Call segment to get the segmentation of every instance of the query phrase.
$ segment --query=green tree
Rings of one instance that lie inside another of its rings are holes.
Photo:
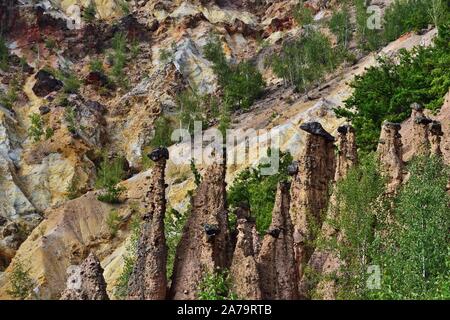
[[[109,159],[105,158],[100,165],[98,172],[96,183],[96,187],[104,189],[104,192],[98,196],[98,200],[105,202],[112,203],[119,203],[119,197],[124,190],[124,187],[120,187],[116,185],[124,178],[124,158],[118,157],[113,159]]]
[[[352,36],[352,26],[350,20],[350,14],[348,8],[345,6],[344,8],[338,11],[334,12],[328,24],[330,29],[336,37],[339,45],[340,45],[344,48],[347,48]]]
[[[204,48],[205,57],[213,63],[213,69],[218,78],[218,81],[223,90],[225,103],[232,108],[235,108],[247,110],[253,103],[257,99],[261,96],[264,86],[265,85],[261,74],[252,63],[246,61],[233,65],[229,64],[224,53],[220,39],[216,36],[212,36]]]
[[[336,110],[337,115],[345,117],[351,121],[357,132],[357,142],[361,149],[366,152],[376,149],[382,122],[385,120],[399,122],[405,120],[410,114],[410,104],[416,102],[431,110],[437,110],[442,106],[444,97],[450,86],[450,75],[447,67],[450,63],[450,27],[440,27],[439,35],[435,40],[434,46],[426,48],[420,46],[409,51],[401,50],[398,58],[399,63],[389,58],[380,58],[377,65],[369,68],[363,75],[356,76],[350,85],[354,89],[350,98],[345,101],[345,105]]]
[[[450,247],[449,243],[450,215],[449,207],[450,197],[446,191],[450,170],[443,162],[442,158],[432,157],[420,157],[413,160],[408,167],[411,176],[399,193],[395,200],[394,222],[389,226],[387,239],[383,242],[386,248],[382,253],[382,289],[374,294],[374,298],[393,299],[450,299],[448,287],[450,283],[450,271],[448,267],[450,260]]]
[[[284,44],[281,53],[273,56],[268,61],[276,75],[284,79],[288,83],[295,86],[300,91],[306,91],[311,85],[319,82],[327,71],[332,71],[340,62],[340,56],[337,50],[333,49],[328,38],[318,31],[312,30],[308,30],[308,32],[301,38],[292,42]]]
[[[249,168],[240,172],[229,189],[227,196],[228,202],[232,213],[242,203],[247,203],[250,207],[251,213],[256,219],[256,227],[259,233],[263,234],[267,230],[271,223],[272,218],[272,214],[278,182],[288,178],[287,171],[287,167],[292,161],[292,156],[288,153],[284,153],[280,152],[280,161],[278,173],[271,175],[261,175],[261,169],[270,165],[264,164],[260,164],[255,168]],[[229,218],[234,219],[231,213]]]
[[[173,142],[171,139],[171,135],[173,130],[173,126],[171,121],[168,117],[163,115],[159,117],[155,122],[154,127],[154,136],[150,142],[150,146],[154,148],[162,146],[165,147],[169,147]]]

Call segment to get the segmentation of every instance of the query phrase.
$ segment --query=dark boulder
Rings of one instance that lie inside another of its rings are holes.
[[[59,80],[54,77],[51,73],[45,70],[39,70],[35,76],[36,82],[32,89],[35,94],[39,97],[44,97],[48,95],[49,93],[60,90],[63,86],[63,83]]]

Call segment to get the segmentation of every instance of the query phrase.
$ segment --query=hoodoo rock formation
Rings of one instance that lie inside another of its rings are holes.
[[[442,136],[444,135],[443,130],[442,132],[442,127],[441,123],[437,121],[433,121],[430,125],[430,151],[431,155],[436,156],[442,156],[441,143]]]
[[[306,265],[314,249],[311,243],[315,238],[314,228],[320,227],[322,224],[329,197],[329,188],[330,184],[333,179],[335,171],[334,137],[329,134],[318,122],[311,122],[300,125],[300,128],[308,133],[305,140],[305,146],[302,154],[299,159],[297,173],[292,180],[291,196],[292,200],[290,212],[294,226],[294,235],[296,262],[299,269],[299,276],[302,275],[304,266]]]
[[[225,179],[226,169],[225,156],[208,167],[205,174],[192,199],[191,204],[192,208],[184,228],[183,233],[176,252],[170,293],[170,297],[174,299],[195,299],[200,282],[206,274],[214,272],[218,268],[229,267],[228,252],[229,248],[228,215],[226,203],[226,184]]]
[[[293,227],[289,211],[291,199],[290,192],[290,183],[286,182],[279,182],[274,207],[272,214],[272,222],[263,240],[259,257],[259,273],[261,280],[262,299],[282,299],[289,300],[298,298],[298,270],[295,263],[293,231]]]
[[[411,105],[412,111],[411,117],[413,121],[413,127],[414,143],[412,144],[413,150],[414,155],[428,155],[430,151],[429,128],[429,124],[433,121],[424,115],[422,106],[416,103]]]
[[[380,161],[381,169],[387,178],[387,193],[393,193],[400,186],[403,180],[403,175],[404,165],[402,153],[402,145],[401,136],[399,132],[400,128],[400,124],[388,122],[384,122],[382,126],[380,137],[377,149],[378,156]]]
[[[334,295],[335,283],[332,279],[332,275],[337,273],[342,262],[336,255],[331,252],[326,250],[316,249],[312,255],[308,263],[309,269],[318,274],[326,275],[325,280],[321,280],[317,285],[316,292],[324,298],[329,298]],[[335,181],[336,182],[342,179],[346,176],[350,169],[357,165],[358,159],[355,133],[354,128],[348,125],[343,125],[338,128],[338,153],[336,162]],[[342,240],[342,234],[327,221],[329,220],[334,221],[337,217],[337,213],[333,205],[336,201],[334,194],[330,198],[330,205],[327,214],[327,218],[324,222],[321,229],[321,237],[328,241],[334,239],[338,241]],[[300,298],[310,298],[310,292],[314,285],[307,276],[303,276],[300,282],[299,288]]]
[[[166,265],[167,265],[167,249],[164,230],[164,220],[166,209],[166,204],[165,191],[166,187],[165,180],[165,169],[169,154],[167,148],[158,148],[149,153],[149,158],[155,162],[152,178],[147,195],[148,201],[147,213],[142,216],[142,227],[137,249],[137,258],[135,266],[130,278],[128,288],[128,298],[135,300],[161,300],[166,298],[167,290]]]
[[[103,274],[103,270],[97,257],[91,252],[81,265],[72,269],[67,281],[67,286],[61,296],[60,300],[109,300],[106,290],[106,283]]]
[[[259,275],[255,249],[255,240],[254,235],[256,231],[255,222],[250,218],[242,218],[237,221],[237,228],[238,232],[237,241],[233,256],[232,264],[230,270],[233,285],[232,290],[239,298],[249,300],[258,300],[262,298],[260,286],[260,279]]]

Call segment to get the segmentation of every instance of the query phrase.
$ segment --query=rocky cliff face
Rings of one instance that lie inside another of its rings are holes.
[[[181,212],[188,208],[188,192],[195,188],[190,168],[167,161],[165,176],[158,160],[154,168],[144,169],[143,162],[159,116],[172,116],[176,111],[176,95],[186,87],[197,87],[200,93],[217,93],[218,87],[211,63],[204,56],[204,47],[211,32],[219,34],[227,59],[234,61],[254,59],[268,86],[265,95],[246,112],[233,114],[231,128],[236,129],[272,129],[280,133],[281,150],[293,153],[299,169],[292,179],[290,213],[294,230],[292,235],[300,273],[315,249],[310,245],[315,236],[311,223],[321,226],[326,208],[332,180],[339,180],[355,162],[351,133],[339,138],[335,172],[333,140],[326,132],[342,135],[341,120],[335,117],[333,111],[351,92],[347,82],[375,63],[376,55],[364,57],[353,66],[344,66],[338,74],[328,76],[325,83],[303,95],[286,86],[264,66],[265,57],[279,49],[282,43],[302,33],[291,12],[299,1],[162,1],[154,0],[132,3],[129,16],[125,14],[116,1],[95,0],[96,7],[95,24],[83,20],[76,26],[68,24],[71,4],[86,10],[87,1],[64,1],[38,2],[36,6],[22,6],[23,1],[7,1],[8,10],[0,10],[0,29],[5,32],[11,62],[9,71],[0,71],[0,93],[5,93],[18,83],[18,98],[12,109],[0,104],[0,253],[0,297],[8,298],[10,275],[16,261],[30,262],[30,277],[35,280],[40,298],[59,298],[66,285],[68,267],[81,264],[91,250],[100,259],[109,294],[123,267],[123,255],[128,242],[130,219],[136,212],[143,217],[139,262],[132,278],[145,280],[145,287],[130,284],[130,298],[162,298],[166,289],[163,266],[164,245],[162,220],[166,203]],[[178,251],[170,297],[193,299],[201,276],[218,268],[231,267],[231,273],[240,280],[232,285],[242,297],[282,296],[278,287],[287,287],[284,297],[295,297],[293,274],[286,278],[275,276],[277,270],[291,270],[289,256],[283,266],[272,261],[283,252],[289,252],[290,233],[286,229],[287,187],[280,186],[274,211],[274,229],[281,228],[277,238],[274,231],[264,237],[264,250],[260,252],[252,221],[246,217],[239,220],[236,247],[227,232],[225,187],[248,164],[231,166],[218,164],[200,169],[204,177],[192,200],[191,211]],[[127,189],[122,204],[110,205],[97,200],[98,191],[93,191],[101,151],[108,155],[123,155],[132,177],[122,183]],[[99,60],[106,73],[111,72],[112,38],[119,30],[135,41],[126,45],[126,53],[130,62],[123,69],[125,86],[112,87],[100,74],[90,70],[90,62]],[[381,138],[387,141],[379,150],[394,189],[400,184],[402,172],[399,140],[389,128]],[[437,123],[428,124],[429,151],[438,155],[439,137],[444,158],[449,158],[448,110],[445,106],[438,117],[425,116],[442,123],[442,138]],[[401,48],[409,48],[420,43],[429,44],[435,30],[421,35],[408,34],[384,49],[379,54],[394,55]],[[82,83],[78,93],[65,93],[64,85],[49,71],[68,67]],[[319,20],[330,15],[337,1],[306,1]],[[50,136],[35,141],[28,133],[33,124],[29,117],[36,113]],[[107,222],[112,210],[118,210],[119,230],[115,237],[111,236]],[[260,259],[271,269],[270,288],[261,286]],[[403,148],[406,157],[410,136],[402,132]],[[163,186],[166,182],[168,187],[164,198]],[[168,58],[164,59],[164,49],[169,50]],[[308,124],[319,121],[323,127]],[[175,151],[181,146],[177,144],[170,148]],[[259,151],[250,146],[250,154]],[[140,50],[132,54],[135,44]]]

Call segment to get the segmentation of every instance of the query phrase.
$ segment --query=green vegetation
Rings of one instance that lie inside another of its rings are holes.
[[[208,100],[207,96],[203,96],[198,94],[195,90],[190,89],[186,89],[177,96],[177,104],[180,111],[178,116],[181,127],[187,130],[192,134],[194,133],[194,122],[199,121],[203,122],[201,123],[206,124],[207,113],[209,107]]]
[[[44,134],[44,130],[43,128],[44,124],[42,119],[40,115],[36,113],[32,113],[29,117],[29,118],[31,122],[28,132],[29,136],[32,137],[33,141],[36,142],[40,141],[43,134]]]
[[[150,142],[150,146],[154,148],[163,146],[164,147],[168,147],[174,143],[171,139],[171,135],[173,130],[173,125],[171,119],[166,116],[162,115],[155,120],[154,127],[154,136]]]
[[[89,5],[83,9],[82,16],[83,20],[87,23],[89,23],[94,22],[97,9],[96,8],[95,2],[96,1],[92,0],[89,3]]]
[[[45,43],[46,48],[50,51],[53,51],[56,47],[56,43],[55,39],[51,38],[46,38]]]
[[[205,274],[199,287],[199,291],[197,292],[197,296],[199,300],[237,300],[237,295],[231,291],[231,279],[227,270],[220,271],[218,270],[213,273],[209,273]]]
[[[338,50],[332,47],[328,38],[318,31],[310,30],[303,37],[290,43],[284,44],[281,53],[271,57],[268,61],[276,75],[284,79],[288,83],[295,86],[300,91],[306,91],[311,85],[316,84],[322,79],[326,72],[332,71],[340,62],[341,58]]]
[[[12,269],[10,273],[10,289],[6,292],[14,298],[22,300],[26,299],[32,295],[35,284],[32,278],[30,277],[29,272],[30,268],[26,267],[20,261],[16,261],[13,265]]]
[[[6,40],[1,36],[0,37],[0,69],[4,71],[7,71],[8,67],[9,56],[9,52],[8,48],[6,44]]]
[[[60,70],[56,72],[56,77],[63,82],[63,91],[68,94],[73,93],[77,93],[81,85],[81,82],[73,71],[72,71],[68,69],[62,71]]]
[[[341,242],[318,240],[318,245],[327,247],[340,257],[344,263],[339,271],[337,299],[450,299],[450,294],[448,286],[450,279],[449,267],[450,259],[450,251],[448,231],[450,226],[448,206],[450,198],[446,191],[449,173],[449,168],[443,164],[442,159],[423,157],[414,159],[409,165],[410,178],[394,197],[388,197],[385,193],[385,185],[376,160],[376,155],[372,153],[362,159],[360,166],[351,170],[346,178],[338,183],[335,190],[336,200],[331,208],[338,218],[329,222],[344,234],[346,239]],[[376,284],[374,273],[370,271],[374,266],[380,270],[379,286],[368,287],[368,283]]]
[[[410,114],[410,104],[416,102],[431,110],[437,110],[442,106],[444,97],[450,86],[450,75],[447,68],[450,63],[450,27],[440,28],[438,36],[433,47],[417,47],[410,51],[401,50],[398,63],[388,58],[380,58],[377,66],[370,67],[365,74],[355,77],[351,85],[354,91],[351,97],[345,101],[345,105],[336,110],[338,116],[342,116],[351,121],[357,132],[357,142],[361,149],[366,152],[376,149],[382,122],[386,120],[400,122],[406,119]]]
[[[70,106],[66,106],[64,112],[64,119],[66,122],[67,128],[70,133],[74,134],[77,132],[76,127],[76,112],[74,107]]]
[[[8,91],[4,93],[0,93],[0,104],[4,107],[9,110],[13,110],[13,106],[16,101],[18,97],[19,83],[18,79],[16,77],[12,79],[9,84]]]
[[[120,8],[124,16],[125,15],[129,15],[130,13],[130,5],[127,0],[116,0],[116,2]]]
[[[172,275],[176,252],[177,247],[182,235],[182,231],[190,211],[190,208],[183,213],[181,213],[176,210],[172,208],[169,208],[166,213],[164,222],[165,226],[165,235],[167,247],[167,279],[170,279]]]
[[[303,26],[310,25],[313,21],[313,13],[312,9],[309,8],[304,6],[304,1],[301,1],[297,6],[293,12],[293,16],[298,25]]]
[[[108,215],[106,221],[106,223],[108,227],[110,235],[114,238],[116,236],[120,226],[121,220],[117,209],[112,209]]]
[[[127,48],[127,38],[125,34],[121,32],[116,32],[112,40],[112,44],[113,52],[110,56],[110,60],[114,63],[111,70],[111,75],[115,82],[125,88],[129,87],[128,86],[128,80],[124,71],[127,61],[127,56],[126,52]]]
[[[197,187],[200,185],[202,178],[202,177],[197,168],[195,164],[195,162],[194,158],[192,158],[190,163],[190,167],[192,172],[194,176],[194,181]]]
[[[376,28],[370,28],[367,23],[370,19],[371,13],[367,13],[366,0],[354,0],[354,3],[356,11],[356,39],[360,49],[364,51],[373,51],[378,49],[382,44],[382,36],[380,30]]]
[[[92,59],[89,64],[90,71],[93,72],[98,72],[104,74],[105,72],[103,65],[103,62],[99,59]]]
[[[373,298],[390,299],[450,299],[450,271],[448,267],[450,262],[450,248],[449,241],[450,215],[449,208],[450,198],[446,190],[450,170],[444,165],[441,158],[427,158],[423,157],[413,160],[408,168],[411,176],[398,195],[395,200],[396,207],[394,218],[398,222],[387,226],[389,238],[379,243],[384,243],[385,250],[381,252],[380,262],[382,266],[382,290],[373,293]]]
[[[79,176],[75,174],[67,187],[66,191],[66,195],[69,200],[72,200],[80,196],[80,191],[78,188],[79,180]]]
[[[100,165],[97,176],[96,187],[105,189],[103,193],[97,197],[100,201],[104,202],[113,203],[119,203],[119,197],[126,188],[117,186],[118,183],[123,180],[124,175],[124,171],[123,166],[124,160],[121,158],[107,159],[106,156]]]
[[[278,182],[288,179],[287,171],[287,167],[292,161],[292,156],[288,153],[284,153],[280,152],[280,160],[278,173],[271,175],[261,175],[261,169],[270,165],[266,164],[260,164],[255,168],[248,168],[239,173],[229,190],[227,195],[231,213],[242,203],[247,203],[250,207],[251,213],[256,219],[256,228],[261,235],[267,230],[271,223],[272,218],[272,214]],[[233,214],[230,214],[230,219],[234,219]]]
[[[140,235],[141,223],[141,219],[138,210],[135,211],[130,224],[130,236],[127,243],[123,257],[124,261],[124,265],[121,273],[115,284],[114,289],[114,296],[118,299],[126,299],[128,292],[128,287],[129,279],[133,271],[136,260],[137,251],[137,247]]]
[[[253,64],[247,61],[233,65],[229,64],[224,53],[220,39],[217,37],[211,37],[204,49],[206,58],[213,63],[213,70],[218,77],[218,81],[223,91],[223,99],[225,104],[235,109],[242,109],[246,110],[252,105],[255,100],[261,96],[265,84],[264,83],[262,76]]]
[[[350,13],[346,5],[344,8],[338,11],[334,12],[328,24],[330,29],[337,38],[338,45],[342,46],[343,48],[347,48],[352,36],[352,26],[350,20]]]

